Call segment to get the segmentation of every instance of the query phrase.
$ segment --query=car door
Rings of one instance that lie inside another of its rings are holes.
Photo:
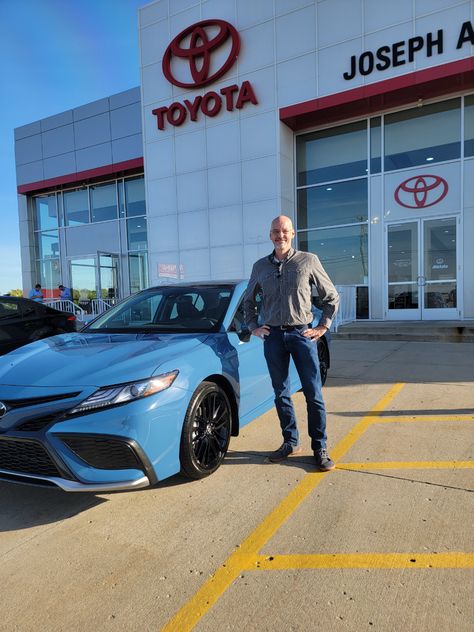
[[[243,337],[236,333],[242,331],[244,321],[243,310],[243,301],[241,301],[235,314],[228,332],[229,341],[237,351],[238,359],[238,368],[240,387],[240,426],[244,425],[250,421],[259,414],[258,408],[273,401],[274,395],[263,351],[263,341],[254,336],[250,336],[244,342]]]
[[[27,336],[22,326],[22,313],[19,300],[5,298],[0,299],[0,353],[4,354],[20,346],[25,343]]]

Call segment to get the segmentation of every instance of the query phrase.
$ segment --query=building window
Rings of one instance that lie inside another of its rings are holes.
[[[147,250],[147,222],[145,217],[138,217],[127,220],[128,250],[134,251],[139,250]]]
[[[465,98],[464,121],[464,154],[467,158],[474,155],[474,95],[470,95]]]
[[[299,234],[299,246],[301,250],[316,253],[325,269],[333,282],[338,285],[366,285],[368,281],[368,224],[359,225],[309,231]]]
[[[59,242],[59,235],[57,230],[55,231],[45,232],[41,233],[37,233],[38,257],[43,260],[46,259],[54,259],[59,258],[60,253]]]
[[[42,285],[43,289],[48,289],[57,288],[61,281],[60,268],[60,263],[59,259],[48,259],[50,260],[37,261],[37,267],[39,282]]]
[[[297,186],[302,186],[343,179],[351,178],[367,174],[367,121],[363,121],[316,132],[297,137],[296,145],[297,159]]]
[[[389,114],[384,117],[384,139],[385,151],[384,166],[385,172],[420,165],[427,165],[438,162],[460,158],[461,101],[459,98]]]
[[[90,187],[91,206],[92,216],[92,222],[104,221],[117,219],[117,199],[116,182],[109,184],[103,184]]]
[[[137,252],[135,253],[129,253],[128,257],[130,286],[130,293],[134,293],[139,291],[148,287],[148,271],[147,252]]]
[[[128,179],[124,180],[125,188],[125,192],[127,216],[135,216],[144,215],[146,212],[144,177],[142,176],[138,178]]]
[[[368,182],[366,178],[343,182],[333,183],[298,190],[298,229],[317,228],[338,225],[350,224],[368,221]]]
[[[58,214],[56,194],[36,197],[34,200],[35,204],[34,209],[34,222],[35,230],[46,230],[58,228]]]
[[[382,138],[381,129],[381,117],[378,117],[370,119],[370,172],[373,174],[381,172],[381,161],[382,151],[381,142]]]
[[[64,192],[63,199],[66,226],[75,226],[89,223],[89,207],[88,192],[87,188]]]

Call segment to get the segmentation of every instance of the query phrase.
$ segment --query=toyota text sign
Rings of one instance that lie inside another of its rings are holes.
[[[164,54],[162,64],[163,74],[169,82],[178,87],[192,89],[208,86],[224,75],[236,62],[240,49],[240,38],[236,29],[228,22],[218,19],[207,19],[189,26],[176,36],[168,46]],[[226,110],[241,109],[247,103],[258,104],[252,85],[247,81],[243,81],[241,85],[234,84],[221,88],[217,91],[209,91],[202,95],[198,95],[193,98],[174,102],[168,106],[156,108],[152,112],[157,118],[157,128],[163,130],[166,122],[174,126],[179,126],[187,120],[196,121],[199,114],[211,117],[216,116],[224,106]]]

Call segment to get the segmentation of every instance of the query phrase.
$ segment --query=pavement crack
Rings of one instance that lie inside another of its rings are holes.
[[[344,471],[350,472],[358,474],[375,476],[392,479],[432,486],[440,487],[444,489],[451,489],[457,491],[461,491],[465,492],[470,493],[474,492],[474,489],[467,488],[449,485],[422,480],[399,476],[396,476],[392,474],[387,474],[379,472],[369,471],[363,471],[344,467]]]

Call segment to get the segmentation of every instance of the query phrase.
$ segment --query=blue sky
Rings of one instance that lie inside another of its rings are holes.
[[[21,286],[21,275],[14,149],[14,128],[139,85],[138,19],[137,8],[148,4],[150,0],[0,0],[0,261],[0,294]]]

